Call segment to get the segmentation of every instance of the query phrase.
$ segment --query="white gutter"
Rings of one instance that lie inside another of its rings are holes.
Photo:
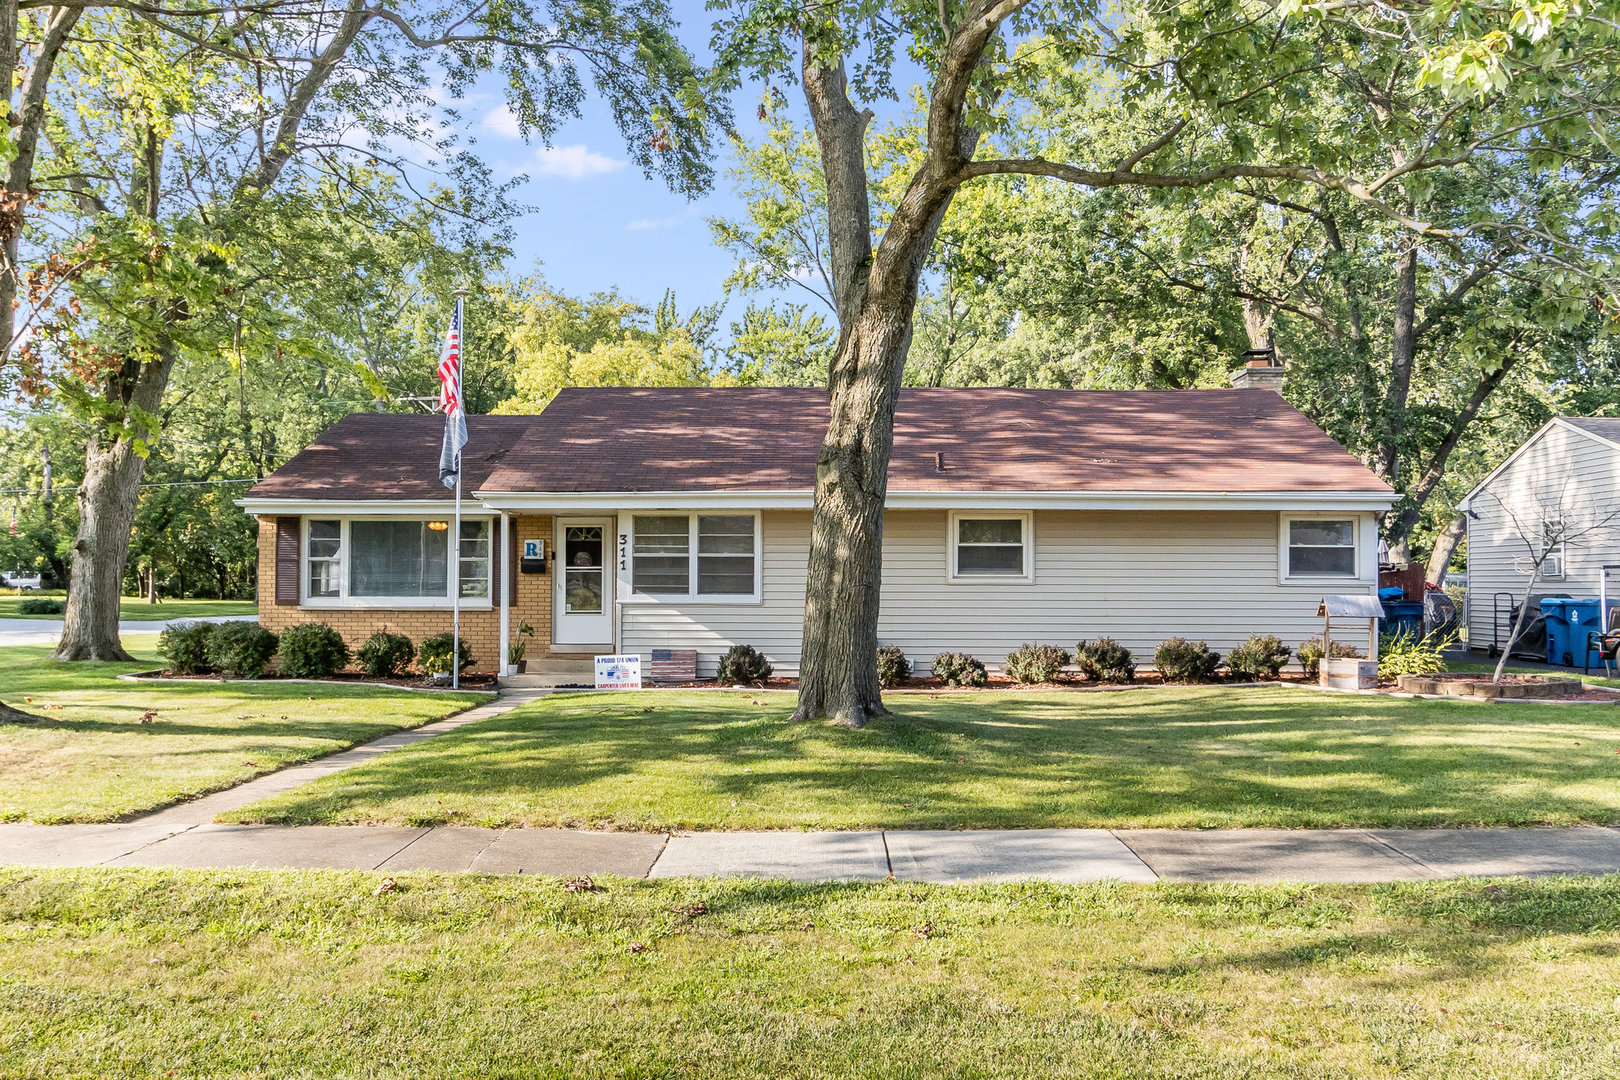
[[[248,514],[263,515],[334,515],[407,516],[440,515],[448,517],[455,511],[451,500],[325,499],[286,499],[245,497],[234,502]],[[488,516],[494,513],[491,509],[473,504],[463,515]]]
[[[1293,511],[1386,511],[1398,498],[1389,491],[1290,492],[1032,491],[890,492],[885,505],[894,509],[1136,510]],[[678,509],[812,509],[813,491],[801,489],[776,491],[534,492],[475,492],[474,516],[526,511],[538,513]],[[443,500],[343,500],[245,498],[235,503],[250,514],[412,516],[448,514],[453,507]]]
[[[1175,510],[1388,510],[1398,497],[1390,491],[1292,492],[1032,491],[974,491],[952,492],[890,491],[885,506],[896,509],[1014,508],[1040,510]],[[614,510],[701,508],[814,508],[813,491],[803,489],[774,491],[542,492],[480,492],[477,497],[484,505],[507,511]]]

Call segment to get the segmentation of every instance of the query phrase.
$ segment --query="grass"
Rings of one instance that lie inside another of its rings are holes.
[[[119,618],[124,621],[147,621],[185,619],[232,615],[253,615],[257,613],[257,603],[252,601],[216,600],[203,599],[167,600],[155,605],[147,603],[143,597],[122,597]],[[50,620],[60,620],[63,615],[21,615],[17,609],[20,600],[15,590],[0,590],[0,619],[12,618]],[[21,599],[42,598],[65,601],[65,593],[60,590],[43,590],[23,593]]]
[[[807,885],[744,881],[606,882],[602,892],[567,893],[554,878],[398,875],[395,891],[378,893],[380,875],[355,872],[0,871],[0,1073],[13,1078],[189,1077],[692,1077],[1131,1078],[1580,1078],[1620,1075],[1620,878],[1350,886]]]
[[[232,820],[287,823],[457,823],[473,825],[588,825],[630,829],[1147,827],[1528,825],[1620,822],[1620,711],[1611,706],[1498,705],[1322,694],[1281,688],[1233,689],[1202,687],[1094,693],[1062,692],[890,696],[893,715],[856,732],[831,724],[789,723],[790,697],[763,693],[689,692],[557,695],[226,815]]]
[[[135,664],[59,663],[48,660],[49,646],[0,647],[0,682],[6,702],[42,717],[28,724],[0,724],[0,820],[51,823],[111,821],[214,790],[398,730],[419,725],[483,699],[482,694],[432,695],[365,687],[254,683],[138,684],[116,681],[117,674],[152,667],[153,658]],[[155,635],[125,638],[125,647],[139,655],[150,652]]]

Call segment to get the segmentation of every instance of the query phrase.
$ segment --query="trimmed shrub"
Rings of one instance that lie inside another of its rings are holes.
[[[347,666],[350,659],[350,651],[340,635],[328,625],[321,623],[297,625],[284,631],[280,638],[278,669],[281,675],[298,678],[326,678]]]
[[[735,645],[726,652],[720,661],[718,669],[718,682],[723,685],[763,685],[773,672],[773,667],[754,647],[747,645]]]
[[[900,685],[910,678],[912,671],[912,665],[901,649],[896,646],[880,646],[877,651],[877,667],[880,686],[884,688],[892,688]]]
[[[1134,681],[1136,666],[1132,652],[1112,638],[1104,637],[1093,640],[1079,642],[1074,654],[1074,662],[1088,679],[1102,683],[1128,683]]]
[[[443,633],[423,639],[417,653],[419,665],[428,676],[447,675],[451,672],[451,657],[453,637],[452,633]],[[459,641],[457,651],[459,662],[459,670],[464,671],[475,662],[464,635]]]
[[[261,677],[270,659],[277,651],[278,636],[255,623],[237,621],[213,624],[208,640],[207,655],[209,664],[216,670],[230,677],[252,679]]]
[[[1381,636],[1379,651],[1378,676],[1381,680],[1392,680],[1401,675],[1432,675],[1448,670],[1441,651],[1455,646],[1456,640],[1452,634],[1439,635],[1431,634],[1420,637],[1411,633]]]
[[[1159,645],[1155,652],[1155,666],[1165,682],[1180,683],[1196,683],[1214,680],[1220,661],[1220,654],[1208,648],[1206,641],[1193,642],[1180,637],[1172,637]]]
[[[177,622],[167,626],[160,632],[157,645],[158,652],[168,659],[170,672],[179,675],[194,675],[211,673],[215,670],[209,660],[209,645],[215,625],[203,622]]]
[[[1300,645],[1297,654],[1303,668],[1306,678],[1313,681],[1318,679],[1320,674],[1320,664],[1323,657],[1323,642],[1319,636],[1309,639]],[[1358,650],[1346,643],[1336,641],[1332,643],[1332,658],[1357,658],[1361,655]]]
[[[1070,660],[1070,654],[1065,650],[1056,646],[1030,644],[1026,643],[1008,655],[1001,669],[1019,684],[1035,684],[1053,682]]]
[[[932,675],[951,687],[975,687],[984,686],[988,680],[987,672],[984,664],[974,657],[964,653],[943,653],[936,656],[931,667]]]
[[[1245,681],[1273,680],[1279,678],[1281,669],[1291,655],[1291,651],[1276,636],[1252,634],[1245,643],[1228,653],[1227,664],[1233,676]]]
[[[44,597],[31,597],[22,599],[18,602],[17,610],[20,615],[39,615],[60,614],[64,612],[64,602]]]
[[[408,636],[379,630],[362,644],[356,654],[360,666],[367,675],[376,678],[394,677],[408,669],[416,655],[416,647]]]

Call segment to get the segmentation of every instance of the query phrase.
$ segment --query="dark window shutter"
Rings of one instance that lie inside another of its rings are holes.
[[[509,602],[510,606],[516,606],[518,599],[517,580],[518,582],[520,543],[517,533],[516,523],[513,519],[509,528],[510,541],[507,574]]]
[[[297,606],[300,599],[300,519],[296,517],[276,517],[275,559],[275,603],[279,606]]]

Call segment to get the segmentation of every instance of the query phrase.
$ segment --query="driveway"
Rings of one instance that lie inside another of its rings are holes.
[[[62,620],[47,620],[12,618],[0,620],[0,646],[54,644],[60,637],[63,627]],[[124,621],[119,622],[120,635],[161,632],[170,622],[211,622],[256,621],[257,615],[218,616],[187,619]]]

